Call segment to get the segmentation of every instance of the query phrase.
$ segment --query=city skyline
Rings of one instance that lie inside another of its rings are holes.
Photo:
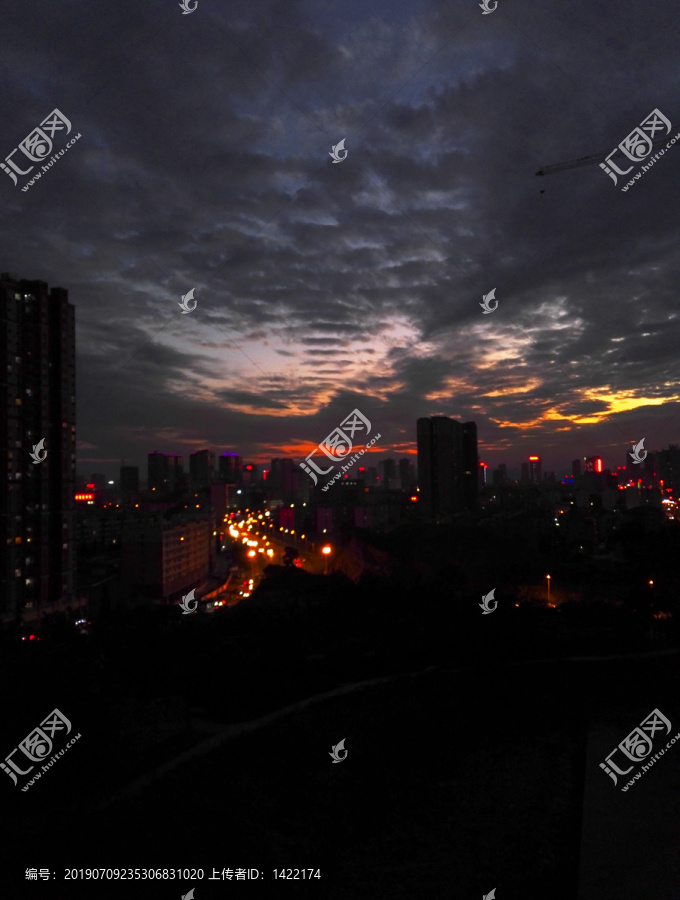
[[[65,288],[76,310],[78,470],[140,458],[150,446],[185,454],[200,447],[236,446],[245,458],[305,457],[348,412],[357,407],[380,429],[384,456],[416,455],[414,420],[435,414],[478,423],[479,453],[492,470],[501,460],[514,467],[534,451],[550,470],[565,471],[577,455],[620,459],[619,448],[646,437],[649,449],[675,443],[680,427],[675,349],[679,340],[672,191],[680,150],[675,146],[625,195],[596,164],[536,179],[539,168],[614,146],[653,110],[660,109],[677,131],[672,37],[626,0],[612,18],[603,6],[590,9],[592,33],[606,32],[608,41],[591,54],[578,4],[567,3],[559,22],[530,2],[511,15],[480,16],[477,5],[426,3],[318,8],[308,4],[240,9],[236,22],[226,6],[187,17],[145,9],[123,17],[113,8],[54,11],[42,1],[34,6],[42,27],[32,30],[21,16],[6,23],[9,46],[31,47],[0,100],[8,127],[3,158],[56,107],[72,124],[79,141],[25,194],[1,172],[7,199],[2,270]],[[611,80],[627,53],[630,28],[655,47],[643,79]],[[161,70],[137,48],[138,36],[161,32],[171,65]],[[121,38],[115,58],[103,59],[101,49],[113,32]],[[335,165],[328,154],[342,139],[348,156]],[[487,316],[478,305],[492,290],[498,306]],[[191,291],[196,307],[184,316],[178,303]],[[69,83],[49,82],[57,71],[69,71]]]

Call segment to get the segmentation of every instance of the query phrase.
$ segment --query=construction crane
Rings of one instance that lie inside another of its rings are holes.
[[[608,150],[603,152],[594,154],[568,161],[554,164],[546,166],[534,173],[539,176],[557,173],[562,171],[603,161],[607,157],[612,154],[612,150]],[[668,138],[665,137],[652,142],[652,147],[665,142]]]

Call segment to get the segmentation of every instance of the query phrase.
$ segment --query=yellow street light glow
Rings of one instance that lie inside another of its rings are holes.
[[[327,555],[331,553],[332,551],[330,546],[327,545],[322,548],[322,553]]]
[[[256,552],[253,550],[249,550],[247,554],[248,557],[254,557],[256,556]]]

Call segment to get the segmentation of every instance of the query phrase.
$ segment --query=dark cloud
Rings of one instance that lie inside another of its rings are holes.
[[[484,461],[515,465],[530,444],[554,469],[585,453],[600,452],[612,466],[622,462],[623,444],[645,435],[650,450],[678,438],[679,415],[676,192],[680,148],[672,148],[625,194],[594,164],[537,179],[537,168],[614,147],[656,107],[680,130],[676,52],[679,25],[664,3],[503,3],[488,17],[472,2],[311,4],[280,2],[200,4],[194,15],[182,16],[176,2],[59,7],[37,0],[9,10],[2,24],[6,82],[0,97],[5,157],[55,106],[70,118],[81,139],[26,193],[3,176],[3,269],[66,287],[77,310],[78,438],[83,460],[123,457],[142,463],[151,448],[185,453],[206,445],[263,458],[317,442],[357,405],[381,430],[381,457],[414,449],[416,417],[440,413],[477,421]],[[199,306],[182,316],[178,301],[193,286]],[[327,153],[344,137],[349,157],[333,166]],[[499,307],[485,316],[478,303],[495,286]]]

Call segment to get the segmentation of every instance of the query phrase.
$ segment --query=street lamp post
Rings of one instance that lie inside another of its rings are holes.
[[[551,577],[549,574],[546,576],[547,580],[548,601],[548,604],[550,604],[550,589]]]
[[[331,547],[327,545],[322,548],[322,552],[325,557],[325,569],[324,574],[327,575],[328,573],[328,562],[329,556],[331,552]]]

